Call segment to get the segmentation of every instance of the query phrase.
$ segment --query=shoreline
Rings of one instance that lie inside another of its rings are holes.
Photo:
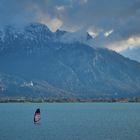
[[[119,98],[87,98],[89,99],[81,98],[35,98],[19,97],[0,97],[0,103],[139,103],[140,101],[140,97],[135,97]]]

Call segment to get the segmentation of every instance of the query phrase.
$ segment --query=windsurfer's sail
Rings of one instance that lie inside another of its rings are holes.
[[[35,113],[34,116],[34,123],[38,123],[40,121],[41,117],[40,113],[40,109],[38,108]]]

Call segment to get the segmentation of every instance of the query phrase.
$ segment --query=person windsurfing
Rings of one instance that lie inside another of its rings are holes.
[[[35,111],[34,118],[34,123],[39,123],[41,118],[40,109],[39,108]]]

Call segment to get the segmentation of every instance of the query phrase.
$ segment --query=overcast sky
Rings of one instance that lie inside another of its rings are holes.
[[[31,22],[40,22],[45,24],[53,31],[59,28],[59,29],[71,31],[76,31],[84,28],[88,32],[95,37],[95,42],[96,46],[101,47],[106,47],[114,50],[118,52],[122,53],[128,57],[132,55],[133,52],[133,59],[137,58],[140,62],[137,51],[140,50],[140,0],[0,0],[0,26],[2,27],[6,25],[10,24],[18,26],[22,26]],[[130,53],[124,53],[125,51],[128,52]]]

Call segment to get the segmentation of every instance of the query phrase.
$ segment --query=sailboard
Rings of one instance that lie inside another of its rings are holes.
[[[41,118],[41,115],[39,107],[35,112],[34,117],[34,123],[39,123]]]

